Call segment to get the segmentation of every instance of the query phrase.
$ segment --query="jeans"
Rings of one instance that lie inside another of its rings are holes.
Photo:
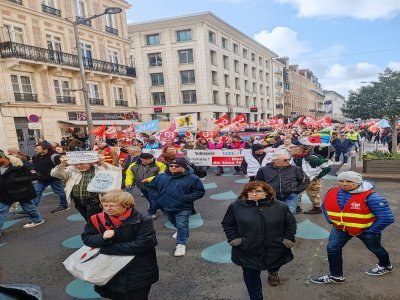
[[[170,222],[176,227],[177,231],[176,245],[177,244],[181,244],[186,245],[187,242],[189,237],[189,217],[191,213],[191,211],[175,211],[171,212],[164,212]]]
[[[298,195],[294,193],[291,194],[283,198],[282,201],[286,203],[289,208],[289,209],[294,216],[296,214],[296,210],[298,201]]]
[[[20,203],[22,210],[27,213],[32,222],[37,223],[41,222],[43,219],[37,207],[33,204],[32,200],[29,201],[21,202]],[[0,202],[0,231],[2,228],[5,220],[6,220],[11,204],[7,204]]]
[[[243,268],[243,277],[249,294],[250,300],[254,300],[263,299],[262,287],[261,276],[260,278],[261,271],[259,270],[250,269],[246,268]]]
[[[37,206],[41,205],[40,204],[43,191],[49,186],[50,186],[54,193],[58,195],[59,197],[60,202],[59,206],[64,208],[68,208],[68,204],[67,200],[62,181],[60,180],[54,180],[56,181],[44,182],[37,181],[34,186],[37,196],[34,200],[33,198],[33,203]]]
[[[353,237],[346,232],[340,230],[335,227],[333,227],[329,237],[327,248],[328,257],[330,272],[332,276],[343,276],[343,268],[342,249],[346,244]],[[379,261],[379,265],[383,267],[387,267],[391,265],[388,252],[381,246],[381,234],[373,233],[368,233],[364,232],[357,236],[373,254],[375,254]]]
[[[347,163],[349,154],[348,152],[340,151],[336,151],[335,154],[335,161],[338,162],[339,162],[340,155],[342,154],[343,156],[343,163]]]

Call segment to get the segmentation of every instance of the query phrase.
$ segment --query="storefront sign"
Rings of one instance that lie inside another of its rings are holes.
[[[123,113],[125,112],[120,112],[118,113],[92,113],[92,120],[129,120],[138,119],[139,115],[135,112]],[[87,120],[85,112],[68,112],[68,119],[70,120],[85,121]]]
[[[67,152],[66,155],[68,160],[68,164],[91,163],[93,163],[98,161],[99,160],[98,153],[94,151],[73,151],[71,152]]]

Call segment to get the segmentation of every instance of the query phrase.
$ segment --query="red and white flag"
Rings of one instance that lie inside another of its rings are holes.
[[[218,131],[202,131],[200,132],[199,133],[199,137],[203,139],[208,139],[206,140],[213,138],[218,135]]]
[[[245,117],[244,113],[241,114],[235,117],[232,121],[232,123],[238,123],[243,124],[241,123],[246,123],[246,115]]]
[[[106,128],[106,126],[105,125],[101,125],[103,126],[95,127],[91,130],[91,133],[97,136],[103,136],[105,132]]]
[[[332,125],[331,120],[332,119],[328,116],[322,118],[316,122],[320,127],[327,127]]]
[[[294,126],[301,125],[302,124],[305,117],[304,116],[300,116],[302,117],[298,118],[294,124]]]
[[[231,123],[227,115],[226,114],[224,115],[213,123],[217,125],[221,128],[226,126],[230,124]]]

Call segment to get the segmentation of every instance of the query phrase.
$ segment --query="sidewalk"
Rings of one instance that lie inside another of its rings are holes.
[[[349,164],[346,166],[342,165],[340,169],[339,169],[337,173],[339,173],[352,170],[352,158],[353,156],[356,161],[356,167],[354,171],[355,171],[361,174],[363,178],[370,179],[375,179],[380,180],[380,179],[388,181],[400,182],[400,172],[395,174],[370,173],[363,173],[363,159],[359,160],[359,153],[354,153],[356,152],[352,151],[352,157],[349,158]],[[372,143],[365,143],[365,152],[375,151],[375,145]],[[387,145],[378,144],[378,150],[388,151],[387,150]]]

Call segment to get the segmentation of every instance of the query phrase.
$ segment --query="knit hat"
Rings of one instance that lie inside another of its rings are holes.
[[[141,153],[139,157],[141,159],[151,159],[155,157],[150,153]]]
[[[256,152],[258,150],[264,149],[264,146],[261,144],[253,144],[251,147],[252,152]]]
[[[180,166],[186,169],[188,169],[188,165],[187,161],[183,158],[177,158],[170,162],[170,165],[173,164],[179,165]]]
[[[345,171],[347,172],[343,172],[339,174],[338,173],[337,179],[338,181],[342,180],[351,181],[360,184],[362,183],[362,178],[361,174],[358,173],[353,171]]]

